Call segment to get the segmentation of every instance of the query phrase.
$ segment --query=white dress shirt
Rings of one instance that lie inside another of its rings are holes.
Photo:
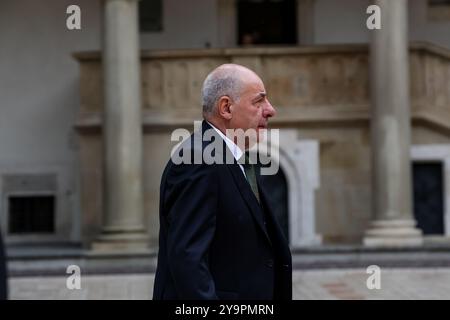
[[[240,149],[241,148],[237,145],[230,139],[212,124],[210,122],[206,121],[222,138],[225,142],[227,146],[232,153],[237,162],[240,158],[241,158],[244,152]],[[245,177],[246,177],[245,172],[243,167],[240,163],[239,166]]]

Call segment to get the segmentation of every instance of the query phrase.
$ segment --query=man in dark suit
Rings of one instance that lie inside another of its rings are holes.
[[[1,232],[0,235],[0,300],[4,300],[7,299],[7,282],[6,263],[6,255],[3,246]]]
[[[241,164],[246,150],[261,139],[260,132],[267,128],[269,118],[275,115],[275,111],[269,101],[262,80],[252,71],[236,64],[227,64],[218,67],[209,74],[203,85],[202,92],[204,121],[200,132],[196,132],[180,146],[174,154],[180,157],[187,155],[192,159],[203,156],[213,143],[221,142],[222,147],[214,148],[215,164],[208,161],[189,163],[180,163],[171,157],[162,176],[160,194],[160,229],[158,263],[155,278],[153,298],[158,300],[189,299],[239,299],[292,300],[292,276],[291,253],[287,242],[267,200],[269,196],[259,182],[257,168],[247,163]],[[254,130],[256,138],[242,141],[231,139],[226,135],[227,129]],[[201,139],[208,132],[211,139]]]

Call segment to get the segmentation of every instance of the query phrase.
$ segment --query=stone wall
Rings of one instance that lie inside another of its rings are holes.
[[[144,141],[144,176],[145,206],[152,243],[156,245],[158,228],[159,183],[161,174],[171,150],[170,134],[174,128],[182,127],[193,130],[193,120],[201,120],[200,91],[203,80],[210,70],[222,63],[231,62],[243,64],[255,70],[264,80],[272,104],[277,108],[278,114],[271,122],[273,127],[296,131],[300,140],[314,140],[318,142],[320,155],[320,185],[315,198],[316,229],[325,242],[352,242],[359,241],[371,218],[370,151],[369,120],[370,116],[368,52],[366,46],[347,45],[294,48],[266,48],[154,51],[143,51],[141,60],[143,104],[142,108]],[[102,159],[101,133],[102,91],[100,54],[91,52],[76,54],[81,70],[81,103],[76,126],[79,132],[81,177],[81,199],[84,239],[87,244],[98,230],[102,207],[101,195]],[[450,143],[450,55],[448,50],[426,44],[411,44],[410,56],[413,121],[412,144]]]

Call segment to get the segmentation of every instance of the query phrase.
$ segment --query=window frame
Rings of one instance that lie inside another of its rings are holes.
[[[446,0],[445,1],[447,2],[440,4],[432,4],[432,0],[427,0],[427,20],[433,22],[441,22],[450,21],[450,1]]]

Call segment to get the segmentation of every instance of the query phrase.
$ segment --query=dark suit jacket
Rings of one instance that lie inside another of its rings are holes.
[[[1,232],[0,235],[0,300],[4,300],[7,299],[7,282],[6,263],[6,255],[3,246]]]
[[[162,176],[160,192],[160,228],[158,262],[155,278],[153,299],[263,299],[292,300],[292,273],[290,249],[280,227],[267,203],[267,193],[259,186],[261,204],[259,204],[238,164],[186,164],[176,165],[170,159]],[[193,136],[184,143],[184,152],[197,153],[203,151],[209,142],[201,143],[197,149],[193,142]],[[223,142],[224,147],[220,156],[224,159],[226,153],[230,151]],[[204,121],[202,125],[202,131],[213,128]],[[214,137],[222,142],[222,138],[214,131]]]

